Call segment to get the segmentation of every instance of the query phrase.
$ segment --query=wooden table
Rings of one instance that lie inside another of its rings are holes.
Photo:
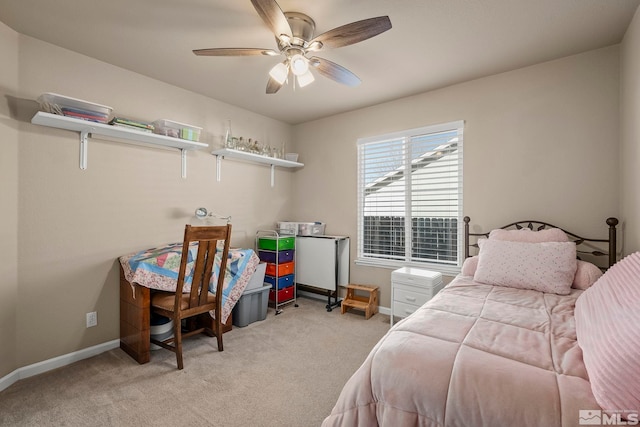
[[[152,290],[136,283],[131,284],[124,276],[124,272],[121,265],[120,270],[120,348],[128,354],[140,364],[148,363],[150,359],[150,299]],[[227,321],[222,327],[222,333],[232,330],[232,316],[229,316]],[[208,314],[200,317],[200,322],[210,322],[209,327],[213,327],[213,319]]]

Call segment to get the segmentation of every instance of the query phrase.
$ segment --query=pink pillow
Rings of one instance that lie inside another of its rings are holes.
[[[536,243],[514,242],[488,239],[479,241],[480,250],[477,269],[474,276],[474,280],[482,283],[524,289],[531,289],[543,292],[566,295],[570,293],[577,266],[576,257],[576,247],[574,242],[552,242]]]
[[[558,228],[545,229],[538,231],[533,231],[527,228],[516,230],[495,229],[491,231],[489,235],[489,239],[496,240],[519,242],[537,243],[548,242],[567,242],[570,240],[564,231]]]
[[[586,290],[594,284],[603,274],[601,270],[595,265],[591,263],[579,260],[577,262],[577,268],[572,287],[576,289]]]
[[[584,361],[588,374],[594,396],[599,405],[606,410],[640,410],[640,332],[640,251],[626,257],[613,266],[591,287],[585,291],[576,301],[575,320],[578,344],[582,348]]]
[[[463,263],[461,270],[461,275],[466,276],[474,276],[478,263],[478,256],[471,256],[473,257],[466,258]]]

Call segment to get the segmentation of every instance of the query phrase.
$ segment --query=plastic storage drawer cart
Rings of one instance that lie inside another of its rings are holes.
[[[269,294],[269,301],[273,303],[276,311],[276,315],[281,312],[281,306],[292,303],[296,306],[295,255],[296,236],[287,235],[281,235],[277,232],[272,230],[261,230],[256,233],[256,249],[261,260],[267,263],[266,268],[266,273],[264,279],[265,284],[269,284],[271,287]]]

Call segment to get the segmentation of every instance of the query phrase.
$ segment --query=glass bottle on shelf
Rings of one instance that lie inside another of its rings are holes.
[[[235,144],[233,140],[231,128],[231,122],[229,118],[227,121],[226,127],[225,138],[225,148],[236,149]]]

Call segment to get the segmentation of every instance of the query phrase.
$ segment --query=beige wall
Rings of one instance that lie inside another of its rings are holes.
[[[620,119],[621,137],[621,147],[620,151],[621,161],[620,175],[621,195],[621,215],[624,222],[624,254],[629,254],[640,250],[640,198],[638,187],[640,180],[640,123],[640,62],[640,12],[637,11],[628,29],[621,45],[621,82],[620,89],[621,115]]]
[[[456,120],[465,120],[464,151],[464,213],[485,230],[516,220],[535,218],[565,227],[587,236],[607,236],[605,218],[619,214],[618,171],[619,47],[610,47],[457,85],[361,110],[299,125],[294,128],[294,137],[305,168],[296,174],[294,189],[295,220],[327,222],[327,233],[351,236],[351,261],[356,257],[356,182],[356,142],[358,138]],[[358,266],[351,263],[351,282],[381,285],[381,305],[389,307],[390,269]]]
[[[465,120],[464,212],[486,230],[517,218],[536,217],[587,235],[606,236],[605,217],[619,214],[620,196],[617,190],[619,159],[619,47],[607,48],[466,83],[293,127],[18,34],[3,25],[0,29],[0,54],[17,60],[2,61],[0,115],[3,149],[0,164],[3,205],[1,222],[3,271],[0,287],[0,340],[16,345],[0,346],[0,377],[19,367],[118,338],[118,256],[181,238],[182,228],[198,205],[222,214],[233,216],[235,246],[252,246],[255,231],[282,219],[327,222],[327,233],[352,236],[352,262],[356,252],[356,138],[460,119]],[[181,179],[179,153],[91,139],[88,170],[78,169],[78,134],[29,124],[37,107],[33,101],[42,92],[56,92],[113,106],[118,114],[143,119],[167,118],[203,126],[203,142],[218,145],[226,118],[231,118],[234,133],[274,144],[285,142],[297,150],[305,167],[297,172],[277,169],[275,189],[269,186],[269,168],[230,160],[223,162],[222,183],[215,182],[215,158],[206,150],[188,153],[188,179]],[[351,282],[381,285],[381,305],[388,307],[390,270],[352,265]],[[99,327],[85,329],[85,312],[98,311]],[[627,63],[637,42],[624,41],[623,58]],[[627,218],[638,212],[622,203]],[[625,149],[630,150],[632,138],[624,136]],[[625,160],[622,173],[635,171]],[[621,193],[626,197],[634,190],[628,186]],[[622,99],[623,109],[632,102]],[[622,70],[629,78],[628,64]]]
[[[181,240],[185,223],[189,222],[196,207],[203,206],[217,213],[233,216],[233,246],[253,247],[256,229],[273,228],[273,223],[291,209],[290,196],[294,171],[277,169],[275,189],[270,187],[270,172],[267,166],[224,160],[221,182],[216,182],[215,158],[209,152],[220,145],[226,119],[230,117],[234,133],[274,144],[291,143],[291,129],[289,125],[180,89],[25,36],[19,35],[20,111],[10,120],[4,120],[0,125],[11,129],[20,125],[19,152],[10,159],[8,192],[19,195],[18,224],[19,247],[17,263],[18,297],[15,302],[15,284],[2,291],[0,301],[14,300],[15,328],[3,322],[0,337],[16,337],[15,358],[18,367],[40,361],[119,338],[119,298],[117,258],[121,255],[162,244]],[[118,115],[147,120],[165,118],[200,126],[205,129],[202,139],[212,148],[188,153],[188,177],[182,180],[180,170],[180,152],[172,150],[155,149],[96,139],[89,140],[88,170],[79,170],[79,137],[77,133],[29,124],[38,106],[32,101],[44,92],[53,92],[112,106]],[[85,313],[98,311],[98,327],[85,329]],[[16,229],[14,212],[7,228]],[[3,43],[10,43],[16,36],[3,36]],[[0,369],[0,377],[13,367],[9,365]]]
[[[16,369],[16,310],[18,299],[18,231],[18,198],[17,193],[18,171],[18,123],[11,119],[12,112],[16,107],[16,97],[18,90],[18,34],[0,22],[0,89],[1,93],[0,102],[0,263],[0,344],[0,377]]]

